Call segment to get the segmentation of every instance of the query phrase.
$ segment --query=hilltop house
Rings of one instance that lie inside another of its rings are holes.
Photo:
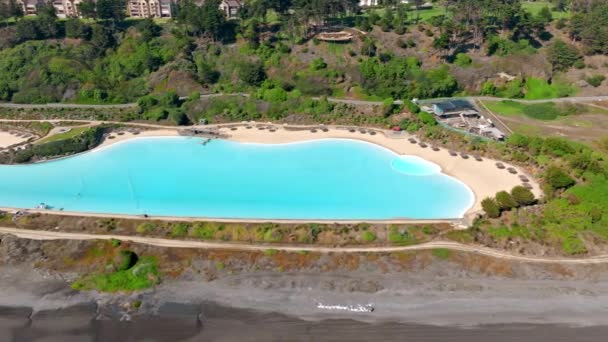
[[[220,10],[222,10],[225,14],[227,18],[232,19],[238,18],[238,14],[239,10],[243,7],[243,3],[239,0],[222,0],[222,1],[219,6]]]

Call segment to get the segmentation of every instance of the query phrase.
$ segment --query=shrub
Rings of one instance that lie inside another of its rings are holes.
[[[536,201],[535,197],[531,190],[528,189],[522,186],[515,186],[511,191],[511,195],[514,201],[520,206],[524,206],[534,204]]]
[[[401,231],[395,226],[391,226],[388,235],[388,239],[390,243],[401,245],[409,245],[413,244],[417,242],[415,236],[409,233],[407,229]]]
[[[162,108],[155,108],[149,111],[148,111],[144,114],[144,118],[148,120],[154,121],[158,121],[163,120],[168,118],[169,113],[166,109]]]
[[[137,261],[135,265],[125,270],[120,270],[107,274],[95,274],[84,276],[72,283],[71,288],[78,290],[95,290],[105,292],[130,291],[135,291],[148,288],[160,282],[159,272],[156,259],[151,257],[143,257]]]
[[[318,57],[320,58],[313,59],[310,65],[310,69],[314,71],[315,71],[328,68],[327,67],[327,64],[322,57]]]
[[[418,115],[423,124],[427,125],[432,126],[437,124],[437,122],[433,115],[427,112],[420,112]]]
[[[375,44],[372,39],[366,38],[363,42],[361,49],[361,55],[372,57],[376,55],[377,48]]]
[[[491,198],[487,198],[483,200],[482,200],[481,204],[484,211],[488,217],[492,218],[496,218],[500,216],[500,210],[499,206],[495,200]]]
[[[156,226],[152,223],[147,222],[141,224],[136,227],[136,232],[142,234],[153,232],[156,228]]]
[[[171,237],[182,237],[187,235],[188,234],[189,226],[185,223],[176,223],[172,228],[171,233]]]
[[[481,92],[480,90],[481,94],[482,95],[492,96],[496,95],[497,91],[497,88],[492,81],[487,81],[482,84]]]
[[[496,202],[501,210],[509,210],[513,208],[517,207],[517,203],[509,193],[505,191],[501,191],[496,194]]]
[[[472,64],[472,60],[471,57],[464,53],[458,53],[455,58],[454,63],[456,65],[463,67],[469,66]]]
[[[199,223],[194,226],[192,230],[192,236],[196,237],[203,240],[210,240],[215,238],[216,232],[223,229],[222,225],[217,226],[212,223]]]
[[[554,166],[550,166],[547,170],[544,177],[546,182],[554,189],[564,189],[569,187],[575,184],[575,180],[569,176],[569,175],[559,168]]]
[[[376,236],[373,232],[369,231],[364,231],[361,236],[361,239],[365,242],[372,242],[376,240]]]
[[[604,75],[594,75],[586,78],[587,83],[594,87],[599,87],[606,78]]]
[[[508,137],[506,141],[507,145],[515,147],[524,148],[528,146],[529,142],[529,138],[526,136],[518,133],[514,133]]]

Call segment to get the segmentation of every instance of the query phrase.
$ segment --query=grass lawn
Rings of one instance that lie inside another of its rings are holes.
[[[47,143],[49,142],[67,139],[75,137],[81,134],[90,128],[91,127],[88,126],[84,127],[76,127],[72,128],[67,132],[53,135],[42,139],[35,143],[38,144]]]
[[[584,104],[557,104],[553,102],[531,103],[532,104],[523,103],[511,100],[505,100],[501,101],[482,101],[489,110],[498,115],[510,117],[523,116],[538,120],[549,121],[561,118],[564,123],[573,122],[577,121],[571,117],[578,114],[606,114],[608,112],[601,109],[583,105]],[[573,125],[578,127],[586,123],[582,123]]]
[[[525,94],[524,99],[533,100],[557,98],[571,96],[575,94],[576,88],[572,85],[564,82],[556,81],[550,84],[544,79],[530,77],[526,79],[525,88]]]
[[[445,8],[439,6],[435,6],[431,9],[422,9],[419,11],[420,21],[425,22],[433,17],[442,15],[446,15]],[[409,24],[414,24],[416,18],[418,14],[415,10],[410,10],[407,12]],[[385,10],[384,8],[377,8],[371,10],[375,12],[382,17],[384,14]]]
[[[523,9],[524,9],[533,15],[537,15],[541,10],[542,8],[546,7],[553,8],[552,4],[547,1],[541,1],[533,2],[523,1],[522,4]],[[571,11],[560,12],[551,10],[554,19],[570,18],[571,14]]]
[[[483,101],[483,103],[489,110],[498,115],[505,116],[523,116],[523,104],[515,101],[507,100],[503,101]]]

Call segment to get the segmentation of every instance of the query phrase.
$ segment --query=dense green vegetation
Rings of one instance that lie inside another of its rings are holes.
[[[540,207],[527,207],[536,202],[530,193],[521,187],[514,188],[510,194],[502,192],[497,194],[495,199],[485,199],[483,206],[491,220],[478,222],[476,229],[487,232],[497,240],[520,238],[526,240],[531,240],[544,244],[557,244],[562,252],[570,255],[587,253],[587,243],[608,242],[608,165],[605,155],[586,146],[563,139],[554,138],[529,137],[515,133],[507,140],[507,145],[511,150],[511,154],[518,159],[541,169],[540,173],[544,195]]]
[[[30,148],[15,152],[10,150],[10,153],[0,155],[0,163],[24,163],[37,160],[50,158],[77,153],[89,150],[101,143],[104,133],[108,130],[108,126],[95,126],[82,131],[79,135],[73,136],[67,136],[63,139],[57,140],[53,139],[49,141],[34,145]]]
[[[110,265],[113,270],[110,272],[105,272],[94,274],[84,276],[72,283],[72,288],[79,290],[96,290],[102,292],[136,291],[145,289],[155,285],[160,281],[160,275],[157,264],[157,260],[152,257],[143,257],[139,258],[133,251],[123,250],[119,252],[114,264]]]
[[[283,100],[311,96],[352,96],[377,99],[451,96],[472,88],[452,75],[454,68],[476,68],[482,55],[503,61],[515,56],[546,55],[556,74],[582,64],[582,54],[605,53],[606,4],[599,0],[590,0],[588,6],[567,0],[552,3],[490,0],[434,1],[430,10],[391,1],[383,2],[390,7],[362,11],[354,0],[263,0],[248,1],[239,14],[240,20],[227,20],[218,8],[219,0],[206,1],[200,6],[190,0],[178,1],[176,17],[160,26],[151,20],[125,20],[122,1],[118,0],[84,1],[80,11],[87,20],[71,19],[58,21],[53,5],[41,5],[37,16],[25,18],[11,2],[0,8],[0,21],[7,20],[0,29],[0,100],[25,103],[59,102],[108,103],[133,102],[147,94],[177,91],[180,96],[188,96],[190,91],[235,92],[257,93],[259,99],[273,103],[270,118],[283,111],[277,103]],[[547,72],[546,76],[524,75],[509,83],[490,81],[474,91],[490,95],[533,99],[569,96],[575,92],[568,82]],[[342,25],[370,32],[344,44],[323,43],[313,37],[324,25]],[[165,107],[145,112],[149,120],[171,119],[176,122],[184,122],[185,116]],[[555,27],[579,41],[576,45],[552,37]],[[397,51],[419,47],[425,58]],[[388,45],[386,41],[389,33],[398,35],[396,46]],[[599,87],[601,75],[589,76],[589,84]],[[430,56],[440,56],[439,63],[428,61]],[[412,35],[415,30],[427,38]],[[189,81],[185,89],[179,81]]]

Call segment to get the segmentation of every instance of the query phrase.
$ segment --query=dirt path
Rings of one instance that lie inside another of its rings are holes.
[[[82,233],[72,233],[31,230],[16,228],[0,227],[0,233],[14,235],[20,238],[36,240],[107,240],[114,239],[148,245],[173,248],[216,249],[247,251],[262,251],[270,249],[292,252],[304,251],[326,253],[354,253],[377,252],[397,252],[438,249],[446,249],[479,254],[486,256],[514,261],[538,263],[583,264],[595,264],[608,263],[608,255],[604,255],[586,258],[559,258],[537,257],[518,255],[481,246],[467,245],[449,241],[438,241],[409,246],[375,247],[327,247],[304,245],[299,246],[281,245],[268,245],[222,242],[215,242],[180,240],[135,236],[113,235],[102,235]]]

